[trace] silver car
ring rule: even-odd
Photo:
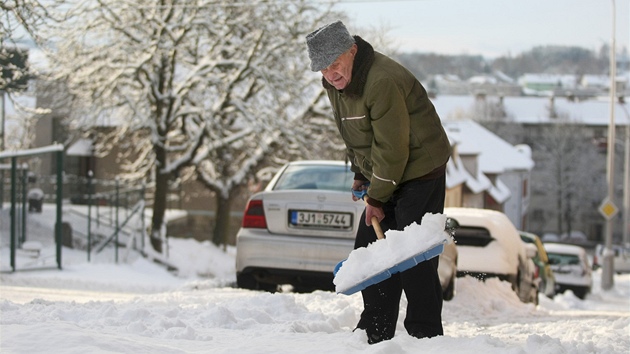
[[[546,250],[552,270],[556,279],[558,293],[562,293],[570,289],[578,298],[583,299],[591,292],[592,284],[592,274],[591,267],[588,261],[587,253],[583,247],[575,245],[554,243],[545,243],[544,246]]]
[[[243,218],[242,226],[237,235],[236,271],[238,287],[257,290],[276,291],[279,285],[290,284],[295,292],[306,292],[316,290],[334,290],[333,269],[337,263],[347,258],[353,248],[355,236],[364,207],[364,203],[352,201],[350,188],[354,177],[349,165],[341,161],[296,161],[283,166],[272,179],[264,190],[252,196],[248,202]],[[445,248],[444,265],[440,264],[440,274],[444,274],[443,289],[448,290],[444,298],[449,299],[453,297],[457,256],[455,247],[452,243]]]

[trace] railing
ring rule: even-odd
[[[26,215],[27,205],[27,192],[34,189],[41,190],[37,205],[63,200],[63,224],[60,228],[59,244],[86,251],[88,261],[105,250],[112,250],[118,263],[121,249],[126,251],[124,262],[133,249],[143,256],[173,269],[168,259],[169,246],[168,238],[162,240],[165,247],[165,254],[154,252],[148,241],[148,219],[144,210],[152,206],[155,186],[139,181],[127,181],[119,179],[109,180],[91,178],[91,173],[86,177],[64,175],[58,179],[62,188],[57,188],[53,176],[30,176],[26,172],[21,176],[19,193],[21,206],[18,228],[27,223],[21,218]],[[26,227],[21,227],[19,235],[16,239],[22,244],[26,238]],[[42,212],[41,207],[34,212]],[[70,242],[69,246],[63,242]],[[110,253],[104,257],[111,257]],[[67,236],[62,238],[61,233]]]
[[[107,190],[103,187],[112,185],[111,181],[100,181],[100,193],[94,193],[95,188],[94,179],[87,177],[87,193],[74,196],[73,202],[77,205],[86,205],[82,209],[87,210],[85,215],[76,207],[70,209],[73,214],[85,217],[86,224],[82,226],[87,230],[85,234],[79,233],[85,241],[85,246],[89,262],[91,258],[92,252],[99,253],[109,246],[114,246],[115,260],[118,263],[119,255],[119,248],[124,247],[128,251],[132,249],[143,250],[145,245],[146,233],[145,221],[146,191],[146,184],[138,185],[128,184],[122,187],[119,179],[113,180],[113,190]],[[134,203],[131,207],[130,201]]]

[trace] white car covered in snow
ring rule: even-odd
[[[481,279],[496,277],[511,284],[521,301],[526,302],[538,303],[538,287],[541,279],[537,277],[535,265],[532,260],[536,253],[535,248],[529,248],[522,242],[519,232],[504,213],[492,210],[473,208],[445,208],[445,215],[457,221],[459,226],[454,235],[458,252],[458,277],[469,275]]]
[[[557,292],[561,293],[567,290],[571,290],[579,298],[584,299],[586,295],[591,291],[592,285],[592,272],[590,267],[585,249],[582,247],[575,245],[552,243],[545,243],[544,246],[548,256],[550,265],[554,274],[556,280]]]

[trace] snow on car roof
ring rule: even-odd
[[[554,243],[544,243],[545,250],[548,252],[559,253],[574,254],[578,255],[586,253],[585,252],[584,248],[580,246],[574,245]]]
[[[506,215],[502,212],[486,209],[472,208],[448,207],[443,211],[446,215],[455,219],[463,226],[470,226],[485,227],[493,234],[502,234],[507,231],[518,234],[518,231]]]
[[[505,254],[511,254],[515,257],[488,257],[488,252],[471,246],[458,246],[463,250],[467,248],[468,252],[461,252],[459,261],[462,269],[468,269],[472,271],[477,271],[493,269],[500,269],[499,262],[504,261],[509,259],[513,264],[513,269],[517,268],[518,255],[525,257],[525,248],[517,229],[505,214],[501,212],[487,209],[471,208],[449,207],[444,209],[444,214],[448,217],[455,219],[459,224],[460,228],[475,227],[486,228],[494,240],[488,247],[496,247],[505,250]],[[457,242],[458,233],[456,228],[454,237]]]

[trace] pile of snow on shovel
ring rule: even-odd
[[[452,238],[445,230],[446,216],[442,214],[435,214],[427,213],[423,218],[421,224],[413,223],[405,227],[403,231],[393,230],[385,231],[385,238],[372,243],[366,247],[359,248],[352,251],[337,272],[333,281],[338,292],[342,289],[347,289],[425,251],[438,244],[452,242]]]

